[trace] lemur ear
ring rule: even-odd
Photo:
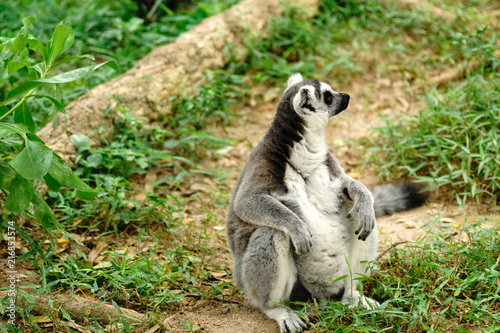
[[[288,84],[287,88],[293,85],[302,81],[303,81],[302,75],[299,73],[292,75],[288,80]]]

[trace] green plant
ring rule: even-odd
[[[396,172],[400,174],[409,174],[421,181],[433,186],[453,185],[452,190],[460,204],[464,204],[467,198],[483,198],[493,201],[497,201],[500,187],[500,130],[498,126],[500,122],[500,107],[498,103],[500,96],[500,75],[494,72],[490,78],[485,78],[480,75],[471,76],[465,84],[450,87],[440,98],[436,92],[427,96],[427,107],[416,116],[404,117],[392,124],[388,118],[386,126],[375,129],[383,135],[376,146],[369,150],[376,152],[370,157],[377,162],[381,173]]]
[[[500,58],[494,53],[497,48],[496,43],[499,34],[495,31],[491,31],[491,27],[484,25],[476,29],[475,33],[465,32],[467,33],[457,32],[452,35],[453,38],[451,42],[456,58],[463,57],[465,61],[479,61],[480,67],[474,71],[481,73],[495,72],[500,66]]]
[[[173,113],[166,118],[168,128],[173,130],[176,129],[199,131],[206,128],[209,118],[214,118],[211,120],[220,121],[226,123],[232,114],[230,110],[229,105],[234,103],[244,96],[246,85],[240,76],[221,70],[215,71],[204,71],[205,75],[206,83],[198,88],[195,96],[191,97],[185,96],[178,94],[169,98],[169,102]]]
[[[171,113],[160,119],[168,130],[168,137],[163,146],[174,154],[190,158],[199,163],[199,156],[206,156],[209,151],[205,148],[215,148],[228,145],[229,141],[209,134],[205,132],[209,124],[226,124],[232,115],[230,105],[240,100],[246,92],[247,86],[243,81],[241,76],[221,70],[205,72],[206,83],[198,88],[194,96],[186,96],[182,94],[178,94],[169,98],[169,103],[171,107]]]
[[[155,47],[175,41],[180,34],[193,27],[206,17],[216,14],[234,4],[235,0],[216,1],[212,0],[205,0],[194,3],[177,2],[168,4],[170,8],[161,3],[154,16],[154,20],[150,21],[138,16],[136,0],[85,0],[76,2],[69,0],[45,0],[31,1],[0,1],[0,36],[14,37],[21,26],[21,19],[30,15],[37,18],[32,27],[40,41],[50,39],[55,28],[61,20],[65,20],[72,26],[75,38],[73,46],[65,52],[72,56],[87,54],[93,54],[99,63],[112,59],[118,64],[118,69],[102,68],[98,71],[91,73],[80,79],[57,86],[57,94],[67,102],[74,100],[93,87],[106,81],[126,71]],[[29,102],[35,124],[42,125],[48,121],[53,111],[53,104],[46,100],[36,99]],[[12,72],[8,81],[0,89],[0,101],[4,98],[4,93],[29,78],[22,72]],[[64,64],[59,68],[66,72],[85,65],[88,59],[82,58]],[[40,86],[39,93],[53,93],[53,87]]]
[[[27,102],[29,98],[44,98],[50,100],[59,112],[64,112],[64,101],[54,96],[43,94],[37,94],[37,89],[43,85],[53,85],[74,81],[103,66],[117,67],[112,61],[80,68],[51,76],[49,74],[64,64],[75,59],[94,58],[88,55],[59,57],[73,44],[74,36],[72,28],[64,21],[56,27],[51,39],[44,45],[29,32],[30,25],[36,20],[32,17],[28,17],[23,20],[24,25],[15,38],[3,38],[0,47],[0,88],[12,73],[23,70],[27,75],[31,75],[34,79],[21,83],[9,91],[0,102],[0,143],[3,153],[0,163],[0,187],[6,196],[5,207],[12,213],[28,212],[31,202],[35,218],[46,228],[57,225],[57,221],[52,211],[34,187],[34,182],[38,188],[43,180],[53,190],[57,190],[63,186],[67,186],[77,191],[77,196],[82,199],[91,199],[98,193],[80,180],[71,170],[70,166],[50,149],[43,142],[35,133],[35,124]],[[42,56],[41,60],[34,58],[29,52]]]

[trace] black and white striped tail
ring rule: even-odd
[[[377,185],[370,189],[371,192],[374,198],[374,208],[376,217],[378,217],[400,211],[408,210],[423,205],[426,201],[428,197],[428,192],[422,192],[423,187],[421,184],[411,183],[405,183],[403,184],[395,184]]]

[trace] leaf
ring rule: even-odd
[[[43,178],[45,182],[50,189],[54,191],[58,191],[61,187],[57,180],[55,180],[48,172],[47,174],[43,176]]]
[[[68,180],[71,169],[69,165],[60,157],[57,154],[53,153],[52,161],[47,173],[44,177],[44,179],[47,183],[51,189],[56,190],[65,185]]]
[[[118,65],[113,61],[107,61],[102,63],[88,66],[80,68],[67,72],[63,73],[50,77],[44,79],[36,80],[36,82],[49,83],[65,83],[77,80],[82,78],[91,72],[103,66],[107,66],[116,70]]]
[[[63,100],[60,101],[50,96],[46,95],[32,95],[29,97],[33,97],[46,98],[50,100],[58,110],[59,111],[65,114],[67,114],[66,113]]]
[[[70,169],[69,176],[69,177],[66,183],[67,186],[76,190],[77,190],[77,194],[78,198],[85,200],[90,200],[97,196],[98,192],[97,190],[93,189],[82,181],[78,176],[76,176]]]
[[[177,140],[166,140],[163,145],[164,148],[171,149],[175,148],[181,143]]]
[[[0,109],[0,117],[7,113],[10,110],[5,106],[1,106]]]
[[[3,133],[1,131],[0,134],[0,140],[4,145],[12,147],[14,150],[19,151],[23,148],[24,142],[24,140],[21,140],[19,137],[15,136],[7,135],[7,137],[3,137]]]
[[[94,168],[100,165],[102,161],[102,155],[100,154],[93,154],[87,157],[87,161],[91,167],[95,167]]]
[[[45,62],[41,62],[32,66],[32,68],[36,70],[39,73],[40,77],[44,75],[45,69]]]
[[[71,317],[67,311],[62,308],[58,309],[60,310],[63,316],[63,318],[64,318],[69,321],[73,323],[74,323],[74,321]]]
[[[90,252],[87,257],[89,262],[94,263],[97,258],[102,251],[108,246],[108,243],[106,242],[99,242]]]
[[[96,65],[92,65],[80,68],[64,73],[63,73],[47,78],[29,81],[21,84],[12,90],[8,93],[6,99],[1,103],[2,105],[11,100],[45,83],[65,83],[77,80],[82,78],[91,72],[103,66],[107,66],[112,68],[116,70],[118,65],[113,61],[107,61]]]
[[[24,138],[26,137],[26,133],[30,132],[28,128],[24,125],[18,124],[13,124],[2,122],[0,122],[0,131],[5,132],[12,134],[18,134],[22,136]]]
[[[19,34],[14,40],[9,49],[9,52],[21,52],[24,47],[26,46],[29,41],[27,37],[26,38],[23,34]]]
[[[32,133],[28,133],[30,132],[26,133],[26,136],[28,140],[40,142],[40,143],[45,144],[36,134]]]
[[[44,59],[44,63],[47,63],[49,56],[49,52],[48,48],[44,46],[44,45],[40,43],[39,47],[42,53],[42,55]]]
[[[24,67],[25,65],[25,63],[24,62],[12,61],[8,66],[8,73],[9,75],[18,70]]]
[[[77,59],[88,58],[92,60],[96,60],[94,56],[89,54],[84,54],[86,55],[78,56],[67,56],[65,57],[60,61],[56,64],[51,67],[49,71],[51,71],[60,66],[70,61]]]
[[[21,84],[15,88],[10,91],[7,95],[6,99],[1,103],[4,104],[9,101],[43,84],[43,82],[40,82],[36,80],[34,81],[29,81]]]
[[[22,22],[24,26],[25,32],[28,32],[29,27],[36,21],[35,17],[31,16],[26,16],[22,21]]]
[[[8,164],[8,163],[2,160],[0,160],[0,189],[2,189],[6,187],[11,181],[14,177],[16,173],[14,171]]]
[[[78,152],[85,150],[87,150],[91,148],[91,144],[90,140],[87,135],[81,134],[73,134],[70,136],[70,140],[73,144],[75,148]]]
[[[29,38],[29,46],[32,51],[36,51],[43,46],[42,45],[36,38],[35,38],[31,36]]]
[[[21,108],[18,108],[14,113],[14,122],[20,124],[26,125],[31,132],[35,132],[35,124],[30,111],[26,102],[24,102],[21,106]]]
[[[0,67],[0,82],[3,83],[8,76],[8,73],[6,69],[5,71],[1,64]],[[0,54],[0,62],[4,61],[1,58],[1,52]],[[4,104],[3,103],[1,104],[0,105],[0,106]]]
[[[74,34],[73,29],[69,23],[67,21],[63,20],[60,24],[64,25],[69,31],[69,35],[64,44],[61,54],[65,52],[67,50],[73,45],[74,41]]]
[[[62,53],[65,49],[65,44],[70,36],[70,30],[67,23],[64,21],[57,25],[53,34],[50,43],[46,45],[50,51],[49,58],[47,62],[48,67],[51,67],[54,62]],[[71,44],[74,42],[71,40]]]
[[[28,140],[26,140],[26,147],[9,163],[12,168],[22,176],[28,179],[40,179],[46,174],[51,164],[53,153],[51,149],[39,142]]]
[[[35,217],[42,225],[45,230],[59,226],[57,219],[55,215],[43,198],[38,193],[34,191],[34,195],[32,199],[34,211],[35,213]]]
[[[31,201],[35,192],[33,189],[33,186],[30,181],[24,178],[19,174],[16,173],[13,179],[7,187],[7,190],[10,192],[6,200],[5,205],[8,210],[14,213],[20,213],[25,210],[29,208],[29,204]]]
[[[112,304],[116,311],[120,314],[122,314],[122,312],[120,308],[114,300],[112,300]]]
[[[34,316],[33,318],[29,318],[31,319],[29,320],[35,323],[49,323],[53,322],[53,320],[50,316],[42,315],[40,316]]]

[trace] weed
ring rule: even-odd
[[[199,131],[207,127],[207,121],[211,118],[216,121],[221,121],[226,124],[232,114],[230,110],[229,105],[234,103],[242,98],[245,92],[246,85],[239,76],[220,70],[211,72],[205,70],[205,75],[206,83],[197,89],[197,94],[193,97],[189,97],[178,94],[169,98],[169,102],[171,105],[171,114],[166,117],[167,125],[172,130],[180,128],[184,130],[190,130]]]
[[[393,124],[388,120],[387,125],[376,129],[382,134],[382,139],[377,141],[379,145],[371,148],[373,160],[377,161],[381,173],[397,172],[401,174],[409,174],[431,186],[452,185],[452,192],[462,206],[468,198],[478,199],[483,198],[493,201],[497,201],[500,182],[500,159],[500,131],[498,125],[500,121],[500,109],[498,103],[500,96],[500,76],[494,73],[489,79],[478,75],[469,78],[464,84],[450,87],[440,98],[436,92],[427,95],[427,108],[419,112],[418,116],[409,116],[401,118]]]
[[[5,207],[9,212],[18,213],[30,211],[30,203],[35,218],[46,228],[57,226],[57,221],[52,211],[34,187],[34,182],[38,188],[43,180],[53,191],[65,186],[76,190],[77,196],[82,199],[91,199],[98,193],[80,180],[71,170],[68,164],[57,155],[35,134],[36,128],[27,100],[34,98],[49,100],[60,112],[65,113],[63,102],[55,95],[38,94],[38,88],[45,85],[55,86],[80,79],[89,73],[105,65],[116,69],[116,64],[109,61],[76,69],[71,71],[52,76],[48,75],[70,61],[83,58],[94,58],[89,55],[60,57],[75,42],[72,28],[64,20],[57,25],[50,40],[44,45],[30,33],[30,26],[35,22],[35,18],[30,16],[23,19],[23,27],[14,38],[0,38],[0,86],[8,82],[14,72],[28,71],[27,80],[7,90],[0,100],[0,152],[2,152],[0,180],[0,188],[6,196]],[[31,56],[30,52],[37,55],[38,59]]]

